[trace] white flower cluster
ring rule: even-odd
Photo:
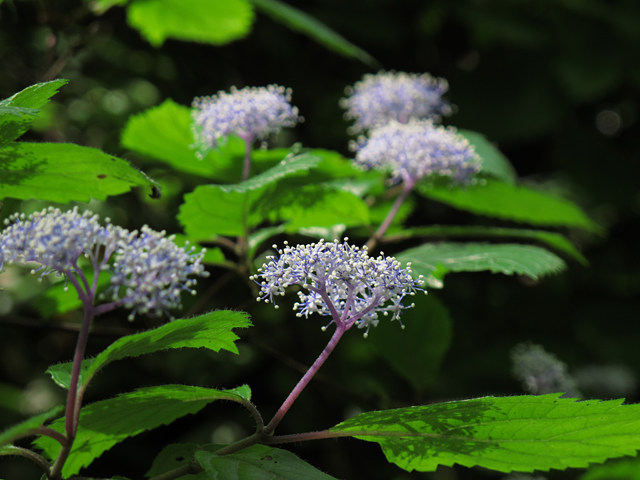
[[[332,321],[349,328],[356,323],[359,329],[377,325],[379,313],[392,314],[392,320],[399,320],[402,310],[414,305],[403,306],[402,301],[406,295],[414,295],[416,290],[422,290],[423,278],[412,279],[410,267],[402,270],[400,263],[393,257],[386,257],[382,254],[376,258],[369,257],[367,249],[349,245],[346,238],[343,243],[321,241],[307,245],[286,246],[266,264],[251,279],[260,285],[262,295],[257,299],[274,302],[274,296],[284,295],[286,287],[298,285],[304,289],[298,293],[300,301],[293,306],[298,312],[297,316],[307,316],[313,312],[332,317]]]
[[[180,293],[184,290],[194,293],[191,287],[197,282],[188,275],[209,276],[200,262],[205,252],[194,253],[194,248],[187,250],[176,245],[171,237],[165,238],[165,232],[155,232],[145,225],[141,230],[132,232],[110,224],[107,218],[105,226],[101,226],[96,215],[86,211],[80,215],[77,208],[63,213],[58,208],[50,208],[30,215],[15,215],[6,220],[7,228],[0,233],[0,272],[6,264],[17,262],[41,264],[33,272],[43,270],[41,277],[55,272],[59,275],[76,275],[83,278],[83,285],[89,285],[78,263],[81,256],[89,257],[95,272],[110,268],[106,265],[112,256],[114,263],[110,290],[111,298],[117,306],[123,305],[133,309],[130,319],[137,313],[156,315],[166,313],[167,309],[180,306]]]
[[[270,85],[266,87],[247,87],[239,90],[235,87],[231,87],[231,94],[221,91],[216,95],[209,97],[199,97],[194,99],[192,117],[194,121],[193,128],[197,146],[209,148],[215,148],[221,138],[234,134],[249,142],[257,138],[264,138],[273,133],[277,133],[283,127],[293,126],[302,119],[298,114],[298,109],[290,104],[291,98],[291,90],[277,85]]]
[[[384,126],[371,131],[369,138],[362,137],[351,145],[357,151],[355,159],[356,163],[366,168],[373,168],[391,172],[394,181],[414,182],[426,176],[434,175],[450,177],[454,181],[461,184],[473,183],[475,175],[480,171],[481,161],[473,146],[452,127],[435,126],[431,120],[412,120],[407,124],[402,124],[394,120]]]
[[[422,119],[429,118],[435,121],[439,121],[442,115],[449,115],[452,111],[450,104],[441,97],[448,89],[448,82],[442,78],[435,78],[427,73],[419,75],[402,72],[386,72],[382,71],[375,75],[367,74],[353,87],[347,87],[346,92],[349,97],[341,100],[340,105],[346,109],[345,118],[356,120],[352,130],[358,132],[382,126],[393,120],[406,124],[411,118]]]

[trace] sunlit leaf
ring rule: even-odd
[[[586,467],[591,463],[599,463],[609,458],[635,454],[640,447],[640,405],[621,405],[622,400],[577,402],[573,399],[558,398],[560,394],[538,396],[489,397],[383,411],[363,413],[334,427],[329,431],[379,443],[389,461],[408,471],[434,471],[440,465],[451,466],[456,463],[467,467],[478,466],[502,472],[578,468]]]
[[[480,133],[468,130],[458,130],[458,133],[465,137],[475,148],[476,153],[482,158],[482,172],[491,175],[508,183],[514,183],[516,178],[515,170],[509,161],[485,136]]]
[[[135,0],[128,6],[127,17],[129,24],[140,31],[143,36],[155,47],[160,47],[167,38],[219,45],[225,44],[243,37],[249,33],[254,16],[252,7],[248,1],[244,0]]]
[[[69,458],[65,464],[62,472],[64,477],[75,474],[88,465],[105,451],[127,438],[171,422],[183,416],[196,413],[208,404],[216,400],[229,400],[239,402],[246,400],[248,390],[247,386],[229,390],[216,390],[198,387],[181,385],[164,385],[155,387],[142,388],[132,392],[121,394],[113,398],[93,403],[83,407],[81,411],[78,431]],[[35,445],[44,451],[49,458],[56,458],[60,450],[60,444],[49,437],[41,437],[33,441]],[[52,423],[49,427],[60,432],[64,431],[64,418]],[[117,421],[114,421],[114,412],[117,412]]]
[[[128,192],[131,188],[140,186],[150,188],[158,184],[133,167],[125,160],[107,154],[97,149],[73,144],[11,142],[0,149],[0,198],[9,197],[20,199],[37,199],[63,203],[74,201],[88,202],[92,199],[103,200],[109,196]]]
[[[573,202],[525,187],[510,184],[491,179],[487,179],[486,183],[460,188],[432,187],[425,185],[420,185],[417,190],[425,197],[445,203],[459,209],[465,210],[478,214],[537,225],[560,227],[575,227],[601,233],[601,228],[587,216],[581,208]]]
[[[513,244],[459,243],[427,243],[418,247],[407,250],[398,254],[396,258],[402,262],[411,262],[411,268],[417,274],[424,275],[427,284],[434,288],[442,288],[442,279],[447,272],[467,272],[488,271],[495,273],[527,275],[534,279],[547,274],[556,273],[564,269],[566,265],[562,259],[545,249],[531,245]]]
[[[93,359],[83,361],[83,378],[82,385],[88,383],[98,370],[112,362],[127,357],[133,357],[163,350],[183,348],[205,348],[217,352],[222,349],[235,353],[239,353],[234,342],[239,338],[233,332],[233,328],[245,328],[251,325],[245,313],[230,311],[215,311],[198,317],[175,320],[160,327],[120,338]],[[59,385],[68,388],[70,379],[70,363],[51,366],[48,371]]]

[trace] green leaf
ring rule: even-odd
[[[379,62],[363,50],[356,46],[328,27],[311,16],[291,6],[277,0],[250,0],[255,6],[274,20],[287,26],[293,30],[307,35],[326,47],[348,58],[352,58],[357,59],[370,66],[379,67]]]
[[[163,448],[161,452],[155,458],[151,467],[145,476],[148,477],[155,477],[180,467],[193,460],[196,452],[202,450],[214,452],[226,445],[214,444],[201,445],[193,444],[170,444]],[[205,480],[207,476],[206,472],[201,472],[193,476],[188,476],[189,480]]]
[[[8,98],[0,101],[0,147],[19,137],[29,129],[40,108],[48,102],[50,97],[56,94],[59,88],[68,83],[68,80],[62,79],[58,79],[53,81],[32,85]]]
[[[136,0],[128,6],[127,15],[128,23],[135,28],[155,47],[161,46],[167,38],[171,38],[180,40],[222,45],[246,36],[249,32],[254,18],[253,10],[249,2],[242,0]]]
[[[451,343],[452,335],[452,322],[446,307],[436,298],[432,295],[417,299],[415,307],[403,311],[401,319],[406,328],[402,329],[397,322],[381,321],[370,334],[367,341],[372,343],[378,352],[396,371],[410,382],[416,390],[421,391],[432,384],[435,380],[440,368],[441,362]]]
[[[34,306],[43,318],[49,318],[57,314],[64,313],[82,308],[82,303],[78,296],[77,290],[71,286],[67,284],[67,289],[65,292],[65,281],[60,281],[49,288],[34,302]],[[98,278],[98,291],[102,291],[111,285],[111,273],[108,271],[103,271]],[[88,268],[82,269],[88,279],[92,274],[94,269]]]
[[[238,452],[227,455],[219,456],[211,452],[201,450],[195,452],[195,457],[207,474],[206,478],[210,480],[222,479],[229,480],[269,479],[276,480],[335,480],[334,478],[318,470],[292,453],[285,450],[275,448],[264,445],[253,445]]]
[[[592,467],[579,477],[579,480],[640,480],[640,458],[634,458],[632,459],[626,459],[614,460],[602,465]]]
[[[133,167],[125,160],[107,154],[97,149],[73,144],[53,143],[20,143],[14,142],[0,148],[0,198],[9,197],[25,200],[30,198],[63,203],[74,201],[88,202],[92,199],[103,200],[108,196],[128,192],[132,187],[141,186],[150,188],[158,184]]]
[[[517,176],[515,170],[509,161],[485,136],[480,133],[468,130],[458,130],[458,133],[467,139],[475,148],[476,153],[482,158],[482,172],[493,176],[508,183],[513,184]]]
[[[389,461],[408,471],[434,471],[438,465],[452,466],[455,462],[466,467],[478,466],[502,472],[578,468],[601,462],[609,458],[635,454],[640,447],[640,405],[621,405],[623,400],[577,402],[573,399],[559,398],[560,393],[540,396],[489,397],[361,414],[334,427],[329,431],[379,443]]]
[[[49,420],[59,415],[63,410],[64,406],[58,406],[48,411],[37,415],[36,415],[22,422],[7,429],[0,433],[0,447],[10,444],[13,440],[27,436],[32,435],[31,431],[42,426]]]
[[[320,158],[308,153],[304,153],[300,155],[287,157],[280,162],[274,167],[239,184],[233,185],[223,185],[219,186],[220,190],[225,193],[235,192],[242,193],[259,189],[275,182],[283,178],[291,176],[297,172],[309,170],[316,167],[321,162]]]
[[[247,387],[243,387],[240,394],[237,389],[225,390],[216,390],[199,387],[180,385],[165,385],[154,387],[142,388],[132,392],[121,394],[114,398],[93,403],[81,408],[78,432],[69,457],[62,471],[64,477],[76,474],[104,452],[127,438],[162,425],[166,425],[183,416],[196,413],[214,400],[229,400],[242,403],[245,399]],[[48,437],[42,437],[34,440],[34,445],[43,450],[50,459],[56,458],[60,451],[60,444]],[[49,427],[60,432],[64,431],[64,417],[52,423]],[[117,412],[117,421],[114,421],[114,412]]]
[[[157,328],[120,338],[92,360],[83,360],[88,363],[85,372],[83,368],[83,379],[82,384],[86,385],[101,368],[114,361],[127,357],[132,357],[164,350],[184,348],[205,348],[217,352],[222,349],[238,354],[235,342],[238,338],[233,332],[233,328],[245,328],[251,325],[247,315],[243,312],[223,311],[212,312],[198,317],[176,320]],[[70,379],[64,372],[71,371],[68,363],[52,366],[48,371],[59,385],[68,388]]]
[[[466,271],[473,272],[487,270],[494,273],[513,274],[523,274],[535,279],[547,274],[559,272],[566,267],[565,262],[554,254],[537,246],[514,244],[456,243],[427,243],[418,247],[402,252],[395,257],[402,262],[411,262],[411,268],[415,273],[424,275],[426,283],[433,288],[442,288],[443,284],[442,279],[446,273]]]
[[[406,229],[387,237],[386,240],[396,240],[418,236],[457,237],[478,237],[511,238],[527,239],[539,241],[544,243],[548,246],[565,253],[571,256],[584,265],[588,265],[587,259],[575,247],[567,238],[558,233],[539,230],[519,229],[479,226],[465,226],[434,225],[426,227],[421,227]]]
[[[430,187],[424,184],[418,186],[419,193],[428,198],[442,202],[459,209],[465,210],[478,214],[537,225],[542,225],[560,227],[574,227],[581,228],[595,232],[601,232],[602,228],[588,218],[581,208],[572,202],[525,187],[513,185],[495,180],[488,179],[485,184],[475,185],[464,188]]]

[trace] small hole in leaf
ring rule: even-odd
[[[177,456],[175,460],[179,462],[183,461],[186,458],[182,456],[179,456],[178,458]]]
[[[97,174],[97,178],[102,179],[107,178],[107,175],[103,174],[99,174],[98,176]]]

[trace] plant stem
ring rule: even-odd
[[[0,456],[5,455],[17,455],[22,456],[31,460],[43,469],[45,475],[49,476],[51,467],[50,463],[44,458],[42,456],[31,450],[16,446],[12,445],[5,445],[0,453]]]
[[[244,182],[249,178],[251,161],[251,154],[252,150],[251,145],[253,141],[253,135],[249,135],[245,137],[241,137],[245,142],[245,154],[243,170],[242,181]]]
[[[408,194],[410,193],[415,185],[415,179],[410,179],[404,181],[404,189],[397,198],[387,216],[373,236],[367,241],[366,246],[369,250],[373,249],[377,243],[383,236],[395,217]]]
[[[266,427],[264,433],[268,435],[272,434],[277,426],[299,395],[328,357],[333,350],[348,327],[339,321],[336,321],[336,329],[332,337],[326,347],[306,373],[294,388],[289,395],[272,419]]]

